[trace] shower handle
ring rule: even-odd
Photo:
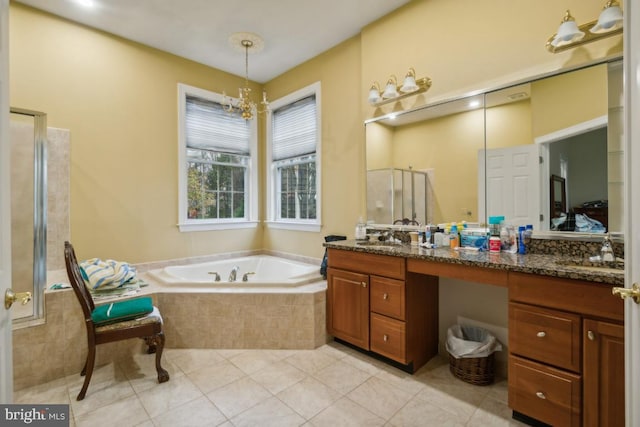
[[[21,305],[26,305],[32,298],[32,292],[20,292],[16,293],[10,288],[5,291],[5,309],[10,309],[13,303],[21,299]]]

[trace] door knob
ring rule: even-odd
[[[631,288],[616,287],[612,288],[612,295],[619,295],[623,299],[630,297],[633,299],[636,304],[640,304],[640,286],[635,282]]]
[[[5,291],[5,308],[8,309],[12,306],[12,304],[18,300],[21,300],[21,305],[26,305],[32,298],[32,292],[20,292],[16,293],[10,288]]]

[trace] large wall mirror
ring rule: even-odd
[[[462,220],[484,223],[489,216],[504,215],[507,221],[516,225],[533,224],[537,232],[621,232],[623,227],[622,60],[619,59],[513,85],[400,114],[395,118],[389,115],[366,122],[367,219],[375,224],[412,223],[437,223]],[[564,182],[564,204],[557,204],[551,190],[554,179]]]

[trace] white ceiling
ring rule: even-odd
[[[245,54],[229,45],[228,39],[233,32],[250,32],[258,34],[264,41],[264,50],[249,55],[249,80],[263,83],[308,60],[360,32],[363,27],[405,4],[411,0],[162,0],[19,0],[19,2],[89,26],[241,76],[245,74]],[[87,2],[93,3],[93,7],[83,6]]]

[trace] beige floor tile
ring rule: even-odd
[[[344,358],[340,359],[344,362],[354,366],[359,369],[368,373],[372,375],[375,375],[383,368],[384,364],[377,360],[363,354],[356,352],[348,353]]]
[[[461,427],[465,426],[466,417],[459,418],[455,415],[435,405],[416,398],[414,398],[399,410],[390,420],[388,425],[395,427]],[[488,424],[483,427],[490,427]]]
[[[76,417],[131,396],[136,394],[122,371],[113,365],[107,365],[100,368],[93,374],[84,399],[78,402],[76,398],[81,388],[84,377],[80,377],[81,381],[79,385],[73,379],[73,385],[69,385],[69,378],[67,378],[69,396],[74,415]]]
[[[134,390],[138,393],[153,387],[158,384],[158,380],[155,362],[155,354],[135,354],[132,358],[119,362],[119,366],[129,381]],[[170,379],[174,379],[185,374],[172,362],[165,357],[163,357],[161,362],[162,366],[170,374]]]
[[[204,394],[185,376],[178,376],[180,377],[170,379],[169,381],[155,386],[138,394],[140,400],[150,417],[154,418],[184,404],[200,397]]]
[[[299,415],[281,401],[275,397],[271,397],[244,412],[232,418],[231,421],[235,427],[251,427],[255,426],[266,427],[276,427],[299,426],[303,425],[306,421]]]
[[[85,399],[79,402],[74,400],[85,378],[75,375],[15,392],[15,401],[26,403],[70,403],[71,426],[98,425],[139,426],[143,427],[207,425],[229,427],[250,425],[269,426],[303,425],[308,426],[441,426],[522,426],[511,418],[511,410],[507,407],[508,386],[506,380],[498,379],[494,385],[483,387],[467,384],[450,374],[447,358],[435,357],[413,376],[340,344],[332,342],[315,350],[230,350],[166,349],[162,365],[170,372],[171,380],[158,385],[154,355],[137,354],[130,359],[96,368]]]
[[[323,352],[312,350],[303,350],[285,360],[297,368],[309,374],[313,374],[318,371],[337,361],[338,359]]]
[[[380,379],[391,385],[401,389],[413,395],[414,395],[423,389],[425,385],[420,379],[413,375],[390,366],[390,367],[380,370],[375,376]]]
[[[149,417],[137,397],[131,396],[76,417],[75,422],[78,427],[99,427],[103,426],[108,427],[117,426],[121,427],[128,426],[135,426],[144,422],[149,421]]]
[[[249,351],[248,349],[218,349],[217,351],[220,356],[226,359],[228,359],[237,355],[244,352]]]
[[[228,420],[215,406],[207,397],[203,396],[192,401],[182,405],[166,413],[154,418],[153,422],[156,427],[177,427],[216,426]]]
[[[223,357],[219,354],[217,350],[209,349],[168,349],[166,357],[185,373],[189,373],[217,363],[223,360]]]
[[[503,426],[507,427],[516,426],[525,426],[527,425],[512,419],[512,411],[505,403],[487,396],[473,414],[466,425],[469,427],[479,427],[492,426],[499,427]]]
[[[416,396],[423,400],[468,420],[478,406],[485,398],[489,391],[487,387],[471,385],[451,376],[449,379],[434,378],[426,384],[425,388],[420,391]]]
[[[248,375],[259,371],[269,365],[279,360],[277,353],[267,351],[255,350],[250,350],[241,353],[228,359],[228,360]]]
[[[211,366],[204,367],[198,370],[190,372],[187,376],[202,392],[206,394],[214,390],[227,385],[247,375],[228,360],[223,360]]]
[[[208,399],[213,402],[227,418],[231,418],[248,409],[256,405],[272,396],[265,388],[249,377],[244,377],[236,381],[207,394]]]
[[[343,397],[325,409],[310,420],[311,425],[315,427],[374,427],[384,425],[385,421],[381,418],[349,399],[350,398]]]
[[[67,388],[66,381],[63,377],[56,380],[17,391],[14,391],[14,403],[52,404],[70,404],[70,397]]]
[[[306,377],[305,379],[284,390],[277,394],[277,397],[302,416],[307,420],[311,418],[340,398],[340,394],[314,378],[310,377]]]
[[[377,377],[372,377],[347,395],[352,400],[385,420],[389,419],[413,397],[412,394],[389,384]]]
[[[370,378],[371,375],[341,360],[339,360],[316,372],[313,376],[320,381],[343,395],[350,392]]]
[[[257,372],[251,375],[252,379],[259,383],[273,394],[276,394],[285,389],[300,381],[308,375],[285,361],[279,361],[269,365]]]

